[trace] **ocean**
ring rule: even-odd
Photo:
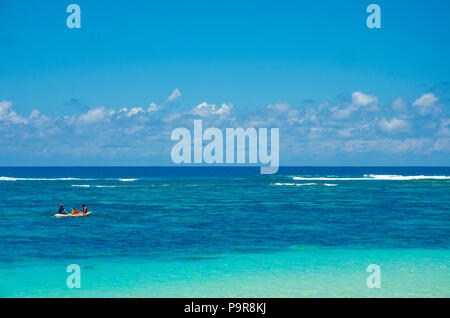
[[[281,167],[275,175],[259,175],[259,167],[0,167],[0,297],[450,297],[450,167]],[[92,215],[78,218],[53,218],[62,202],[68,211],[86,204]],[[81,288],[68,288],[66,268],[71,264],[77,264],[81,270]],[[366,270],[371,263],[380,267],[381,288],[368,288],[366,280],[370,274]]]

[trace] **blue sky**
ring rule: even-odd
[[[191,127],[193,119],[203,118],[205,125],[217,127],[280,127],[280,164],[375,165],[448,165],[450,148],[449,104],[450,86],[450,18],[450,3],[445,1],[145,1],[0,1],[0,164],[85,165],[170,164],[171,130],[177,126]],[[66,28],[66,6],[76,2],[81,8],[81,29]],[[381,7],[382,29],[368,29],[366,7],[373,2]],[[177,89],[175,98],[167,99]]]

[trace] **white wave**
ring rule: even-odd
[[[338,184],[334,184],[324,183],[325,186],[332,186],[330,187],[338,186]]]
[[[140,180],[138,179],[131,179],[133,178],[127,179],[103,179],[83,178],[66,177],[58,178],[30,178],[14,177],[0,176],[0,181],[83,181],[104,180],[117,180],[123,182],[131,182]]]
[[[0,181],[65,181],[84,180],[91,180],[93,179],[88,179],[70,178],[72,177],[64,178],[24,178],[8,177],[2,176],[1,178],[0,176]]]
[[[374,180],[370,178],[348,178],[342,177],[344,178],[334,177],[293,177],[293,180],[306,181],[328,181],[347,180]]]
[[[368,175],[363,175],[366,177],[372,178],[376,180],[423,180],[432,179],[439,180],[450,179],[450,176],[428,176],[420,175],[412,176],[392,175],[380,175],[370,174]]]
[[[282,186],[302,186],[317,185],[316,183],[300,183],[302,184],[294,183],[273,183],[273,185]]]
[[[0,176],[0,181],[17,181],[22,178],[5,177],[3,175],[1,178]]]
[[[306,181],[349,181],[347,180],[356,181],[366,181],[375,180],[396,181],[419,180],[432,180],[430,179],[439,180],[450,179],[450,176],[429,176],[419,175],[413,176],[391,175],[385,175],[367,174],[362,177],[293,177],[293,180]]]
[[[115,188],[120,186],[110,185],[94,185],[78,184],[74,184],[76,185],[72,185],[72,187],[89,188],[89,187],[104,188]]]

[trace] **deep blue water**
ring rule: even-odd
[[[11,264],[19,265],[34,262],[42,263],[75,259],[104,259],[191,260],[212,258],[223,253],[262,253],[308,247],[350,249],[403,248],[450,249],[450,167],[282,167],[276,175],[260,175],[257,167],[0,167],[0,212],[2,216],[0,228],[0,266]],[[64,203],[66,210],[86,204],[93,213],[90,217],[57,219],[53,217],[60,203]],[[434,176],[431,180],[416,176]]]

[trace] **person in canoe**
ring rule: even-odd
[[[85,204],[81,205],[83,206],[82,213],[85,214],[88,212],[87,208]]]
[[[60,204],[58,212],[58,214],[68,214],[65,210],[63,204]]]
[[[71,214],[74,215],[78,215],[79,214],[78,210],[77,210],[74,208],[73,207]]]

